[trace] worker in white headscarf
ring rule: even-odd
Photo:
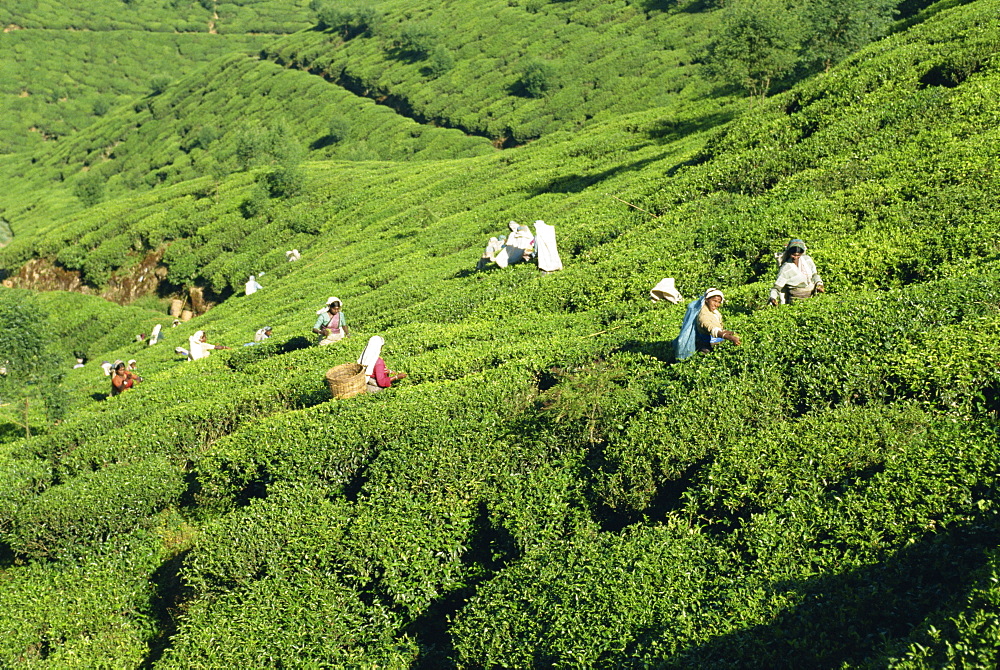
[[[207,342],[207,337],[204,331],[200,330],[194,333],[189,339],[188,359],[192,361],[208,357],[212,350],[229,349],[229,346],[211,344]]]
[[[723,293],[717,289],[711,287],[705,293],[700,311],[697,317],[695,331],[695,345],[698,352],[711,352],[713,347],[727,340],[736,345],[741,343],[740,338],[733,332],[723,328],[722,317],[718,310],[724,301]]]
[[[556,271],[561,270],[563,266],[557,250],[555,228],[541,220],[535,220],[535,235],[534,242],[537,253],[537,266],[545,274]]]
[[[245,285],[245,294],[249,296],[250,295],[263,288],[256,280],[255,275],[250,275],[248,280]]]
[[[317,318],[312,329],[319,337],[317,344],[323,346],[331,344],[349,336],[349,332],[342,309],[342,302],[337,296],[332,296],[327,299],[325,306],[316,312]]]
[[[790,304],[794,301],[806,299],[818,293],[824,293],[825,289],[822,279],[818,273],[814,262],[810,256],[806,254],[807,249],[805,243],[799,239],[791,239],[781,254],[776,254],[779,266],[779,271],[774,285],[770,291],[769,301],[771,305]]]
[[[407,377],[406,372],[394,372],[387,369],[384,361],[381,357],[381,350],[384,344],[384,339],[380,336],[371,336],[357,362],[365,368],[366,380],[366,390],[370,393],[375,393],[391,386],[393,382],[398,381]]]

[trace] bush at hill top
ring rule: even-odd
[[[939,11],[764,101],[698,100],[607,116],[570,131],[556,129],[524,147],[500,150],[442,128],[417,160],[323,160],[322,151],[358,151],[355,116],[344,137],[295,163],[302,188],[280,193],[262,190],[285,155],[273,141],[241,170],[189,179],[179,166],[163,184],[136,194],[112,187],[98,206],[40,206],[74,215],[47,219],[13,195],[14,240],[0,251],[0,265],[13,276],[29,260],[79,274],[87,291],[99,292],[160,254],[165,291],[199,289],[219,304],[174,329],[154,293],[133,307],[62,292],[30,293],[36,328],[64,371],[69,400],[58,424],[29,411],[32,436],[7,422],[0,433],[0,665],[222,668],[240,664],[333,667],[995,667],[998,659],[1000,357],[993,336],[1000,324],[1000,190],[997,177],[999,0],[978,0]],[[531,264],[475,271],[483,244],[512,220],[555,224],[565,269],[543,276]],[[724,319],[744,342],[675,364],[670,349],[688,302],[712,285],[725,291]],[[384,360],[410,376],[380,394],[333,401],[323,381],[327,368],[357,359],[369,335],[385,337]],[[766,308],[777,252],[791,236],[804,238],[826,282],[827,294],[790,306]],[[574,15],[580,25],[663,12],[660,3],[510,3],[506,8],[543,21]],[[272,55],[313,40],[357,72],[376,66],[369,50],[385,23],[370,36],[333,25],[272,43]],[[170,134],[210,91],[188,80],[165,90],[142,116]],[[351,336],[328,347],[313,346],[312,322],[329,295],[341,297]],[[307,125],[276,119],[204,140],[227,151]],[[137,358],[144,381],[113,399],[98,361]],[[197,329],[230,348],[191,363],[174,353]],[[176,149],[151,145],[131,151],[135,164],[186,165]],[[98,124],[36,160],[43,173],[77,152]],[[234,56],[225,67],[283,83],[288,70]],[[685,298],[679,305],[649,302],[648,291],[662,277],[674,277]],[[374,8],[430,26],[432,9],[388,0]],[[394,118],[385,133],[399,139],[417,124]],[[163,324],[163,342],[149,347],[135,337]],[[271,341],[243,348],[265,324],[274,328]],[[18,304],[27,291],[0,288],[2,304]],[[248,297],[240,289],[251,273],[264,287]],[[89,365],[72,370],[70,351],[86,351]],[[400,68],[420,67],[420,57],[399,53]],[[344,129],[323,118],[314,133]]]

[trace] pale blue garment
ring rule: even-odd
[[[689,303],[685,313],[679,336],[674,340],[675,348],[675,354],[678,361],[687,359],[696,352],[695,336],[697,319],[704,302],[704,297],[702,296]]]

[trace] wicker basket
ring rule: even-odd
[[[332,396],[336,399],[350,398],[366,391],[366,378],[364,366],[357,363],[345,363],[332,368],[326,372],[325,377]]]

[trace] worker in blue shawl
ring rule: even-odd
[[[721,314],[717,311],[724,301],[722,292],[714,288],[709,288],[703,296],[689,303],[684,316],[680,333],[675,340],[675,354],[678,361],[687,359],[696,352],[710,352],[717,345],[727,340],[736,345],[740,344],[740,339],[734,332],[723,329]]]

